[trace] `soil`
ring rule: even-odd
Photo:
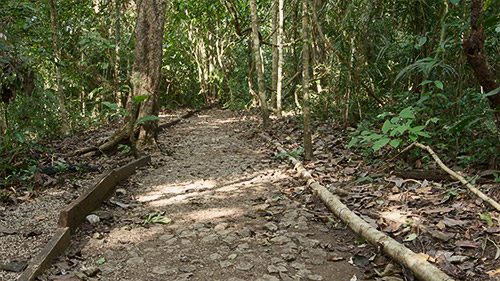
[[[72,243],[67,255],[60,258],[40,280],[76,280],[80,278],[99,280],[361,280],[367,276],[368,269],[354,265],[352,257],[374,257],[375,250],[364,244],[354,244],[356,237],[339,222],[332,218],[320,204],[308,205],[313,197],[304,190],[303,183],[297,182],[286,173],[288,165],[277,158],[264,142],[252,133],[258,122],[252,114],[215,110],[210,110],[184,121],[179,125],[164,131],[159,137],[160,152],[154,152],[152,166],[142,170],[119,187],[114,197],[94,214],[100,217],[98,224],[85,223],[72,238]],[[147,216],[172,220],[169,224],[145,223]],[[299,193],[305,201],[297,200]],[[122,207],[109,202],[119,202]]]
[[[324,207],[296,177],[292,167],[277,155],[273,147],[258,136],[259,114],[210,109],[163,131],[158,138],[158,148],[147,153],[152,155],[152,163],[118,186],[114,195],[73,234],[71,247],[38,279],[43,280],[353,280],[414,280],[410,270],[396,266],[349,230]],[[325,123],[315,125],[315,160],[305,164],[317,181],[333,190],[343,189],[342,201],[369,223],[387,233],[416,252],[424,255],[449,275],[462,280],[496,280],[485,273],[500,267],[498,260],[500,237],[496,212],[452,182],[403,179],[404,171],[396,176],[388,173],[401,163],[393,158],[388,161],[370,161],[346,147],[348,142],[345,132],[334,129],[335,124]],[[14,206],[0,208],[0,266],[16,261],[28,262],[50,238],[55,228],[58,212],[81,193],[99,175],[90,173],[77,181],[65,180],[66,185],[50,188],[33,200]],[[300,126],[293,116],[280,121],[274,120],[272,132],[293,155],[300,154]],[[105,170],[131,160],[123,155],[109,158],[98,158]],[[15,280],[19,274],[0,270],[0,280]],[[491,180],[482,186],[494,191],[496,186]],[[418,170],[423,164],[418,160],[411,165]],[[92,138],[105,139],[106,133],[101,132]],[[491,214],[493,226],[489,226],[488,217],[479,214]],[[176,112],[166,117],[174,119],[183,112]],[[387,159],[388,153],[383,148],[379,154]],[[432,173],[432,163],[428,163],[426,173]]]

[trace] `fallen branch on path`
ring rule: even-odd
[[[328,208],[339,218],[356,233],[377,247],[399,264],[405,265],[412,270],[417,278],[424,281],[451,281],[453,279],[428,262],[422,257],[405,247],[401,244],[374,228],[354,213],[340,201],[338,197],[329,192],[326,188],[315,181],[307,170],[303,166],[300,161],[290,155],[288,155],[278,142],[274,142],[268,135],[261,133],[262,137],[276,146],[280,153],[285,154],[288,159],[294,164],[299,175],[307,181],[307,185],[314,191]]]
[[[446,166],[440,159],[437,155],[430,147],[416,142],[414,144],[415,146],[427,151],[434,159],[438,165],[452,177],[458,180],[463,184],[473,193],[483,200],[487,202],[496,209],[500,212],[500,204],[491,198],[486,195],[474,186],[468,181],[464,178]]]

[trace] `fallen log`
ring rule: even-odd
[[[290,155],[288,155],[278,142],[274,142],[268,135],[261,133],[262,137],[276,146],[280,153],[287,155],[288,160],[293,163],[298,174],[307,181],[307,186],[311,188],[313,191],[331,211],[356,233],[375,246],[395,261],[409,268],[419,280],[428,281],[450,281],[455,279],[450,277],[428,262],[422,257],[402,245],[395,240],[389,237],[380,231],[377,230],[354,213],[340,201],[338,197],[329,192],[326,188],[315,181],[307,170],[303,166],[300,161]]]
[[[422,149],[427,151],[433,158],[439,166],[445,171],[453,178],[459,181],[463,184],[473,193],[483,200],[487,202],[496,209],[500,212],[500,204],[491,198],[486,195],[474,186],[468,181],[463,177],[459,175],[444,164],[433,150],[428,146],[418,143],[414,143],[414,145]]]

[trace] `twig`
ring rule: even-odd
[[[427,151],[434,159],[438,165],[452,177],[458,180],[463,184],[473,193],[483,200],[487,202],[496,209],[500,212],[500,204],[491,198],[486,195],[466,180],[466,179],[447,167],[440,159],[432,149],[428,146],[415,142],[414,145],[422,149]]]

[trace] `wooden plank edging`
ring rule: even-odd
[[[56,232],[52,238],[41,251],[35,259],[31,261],[28,267],[18,279],[20,281],[30,281],[35,280],[36,277],[42,273],[51,266],[52,260],[58,256],[69,246],[70,242],[70,227],[65,227],[63,228],[58,228]]]
[[[104,200],[108,198],[118,183],[135,173],[136,169],[147,165],[151,160],[151,156],[145,156],[119,168],[113,170],[107,173],[95,184],[89,188],[80,196],[64,208],[60,213],[57,230],[55,234],[38,255],[29,265],[17,280],[20,281],[31,281],[51,266],[52,261],[66,250],[70,243],[71,232],[74,232],[79,225],[84,221],[85,217],[100,206]]]

